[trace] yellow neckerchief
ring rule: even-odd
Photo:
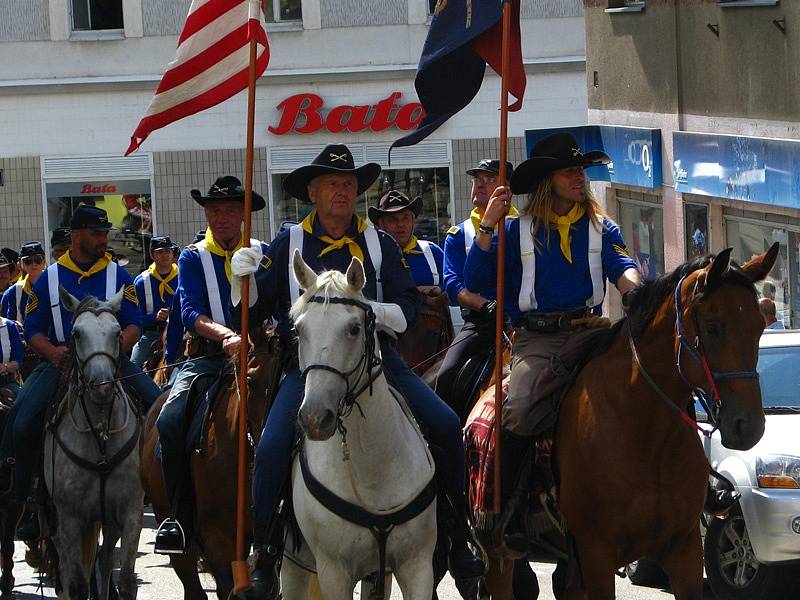
[[[417,243],[418,241],[416,236],[412,234],[410,238],[408,243],[402,248],[402,254],[423,254],[423,251],[416,249]]]
[[[90,277],[95,274],[103,271],[111,262],[111,255],[107,252],[91,266],[88,271],[85,271],[76,264],[71,257],[69,249],[57,261],[58,264],[79,275],[78,283],[81,283],[83,279]]]
[[[14,284],[18,282],[22,277],[22,273],[20,270],[9,282],[9,287]]]
[[[225,260],[224,266],[227,279],[229,283],[232,282],[231,261],[233,254],[243,246],[243,237],[240,236],[240,241],[234,249],[229,251],[224,249],[214,238],[210,227],[206,229],[205,244],[206,249],[213,254],[224,258]]]
[[[571,250],[569,236],[569,232],[572,225],[584,216],[585,210],[582,204],[576,203],[565,216],[558,216],[551,210],[547,218],[551,224],[555,225],[558,230],[560,238],[560,246],[562,253],[568,262],[572,263]]]
[[[474,207],[470,214],[470,219],[474,227],[475,232],[477,232],[481,223],[483,213],[478,211],[478,207]],[[518,210],[512,204],[506,216],[514,217],[519,215]]]
[[[29,296],[31,296],[30,295],[32,291],[32,286],[28,275],[26,273],[26,275],[22,281],[22,291]]]
[[[175,293],[173,289],[169,284],[169,282],[176,278],[178,274],[178,269],[176,264],[171,264],[169,273],[164,280],[157,270],[155,263],[150,263],[152,264],[148,267],[148,271],[153,278],[159,281],[158,293],[162,301],[165,301],[164,294],[166,292],[173,296]]]
[[[337,240],[335,240],[329,236],[325,235],[319,236],[313,233],[313,223],[316,216],[316,209],[314,209],[305,218],[301,223],[301,226],[304,231],[318,238],[319,240],[328,244],[318,256],[321,257],[330,251],[342,248],[347,246],[352,257],[356,257],[363,262],[364,258],[363,252],[354,239],[348,236],[344,236]],[[368,225],[366,221],[360,217],[356,216],[357,233],[362,233],[367,229]]]

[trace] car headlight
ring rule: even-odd
[[[769,455],[756,458],[756,473],[759,487],[766,488],[800,489],[800,457],[787,455]]]

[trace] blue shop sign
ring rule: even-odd
[[[587,175],[592,179],[649,188],[659,188],[662,183],[662,171],[661,130],[654,129],[600,125],[527,130],[525,134],[527,154],[530,157],[533,146],[542,139],[559,132],[566,132],[573,135],[584,153],[599,150],[607,153],[613,162],[607,166],[597,166],[586,169]]]
[[[676,191],[695,194],[776,205],[800,209],[800,141],[713,134],[673,132],[674,153],[673,170]]]

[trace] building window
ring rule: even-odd
[[[122,0],[71,0],[72,18],[72,31],[90,31],[124,29],[123,21]]]
[[[279,23],[293,21],[301,21],[302,17],[301,0],[265,0],[265,17],[267,23]]]
[[[741,264],[769,249],[774,242],[779,242],[780,248],[776,262],[766,279],[756,284],[759,296],[769,298],[775,302],[778,320],[786,327],[797,327],[800,323],[797,318],[800,313],[800,233],[788,229],[784,226],[770,223],[757,223],[730,218],[725,218],[726,245],[733,248],[732,258]]]
[[[685,227],[686,253],[687,260],[691,260],[698,257],[704,256],[709,253],[708,224],[708,206],[704,204],[694,204],[686,203],[684,219]]]
[[[451,223],[450,206],[450,183],[448,167],[416,169],[384,169],[375,183],[358,198],[355,213],[367,220],[367,207],[376,205],[382,195],[391,189],[399,190],[411,197],[423,196],[423,208],[416,220],[415,234],[420,238],[443,246],[445,235]],[[276,223],[299,222],[313,209],[311,205],[291,197],[284,192],[281,184],[287,174],[279,174],[273,176],[273,197],[277,198],[274,206]]]
[[[52,182],[46,183],[48,240],[53,230],[59,227],[69,227],[70,220],[75,209],[82,204],[97,206],[105,210],[111,222],[116,229],[109,232],[109,246],[120,263],[134,276],[146,269],[150,263],[149,254],[149,241],[153,234],[152,217],[151,183],[149,179],[135,179],[133,180],[120,180]]]
[[[643,278],[647,280],[654,280],[664,273],[664,250],[663,211],[660,206],[629,202],[618,197],[619,211],[619,224],[624,240],[633,260],[637,263]]]

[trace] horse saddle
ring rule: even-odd
[[[186,407],[186,420],[188,424],[186,439],[186,452],[191,454],[202,450],[205,434],[207,430],[209,420],[214,408],[214,402],[220,390],[231,383],[233,375],[231,370],[225,368],[220,372],[200,373],[192,381]]]
[[[482,350],[477,354],[469,358],[460,369],[453,383],[453,389],[450,397],[464,399],[464,414],[459,416],[463,423],[475,400],[479,397],[482,384],[490,379],[494,366],[494,351],[492,347]]]

